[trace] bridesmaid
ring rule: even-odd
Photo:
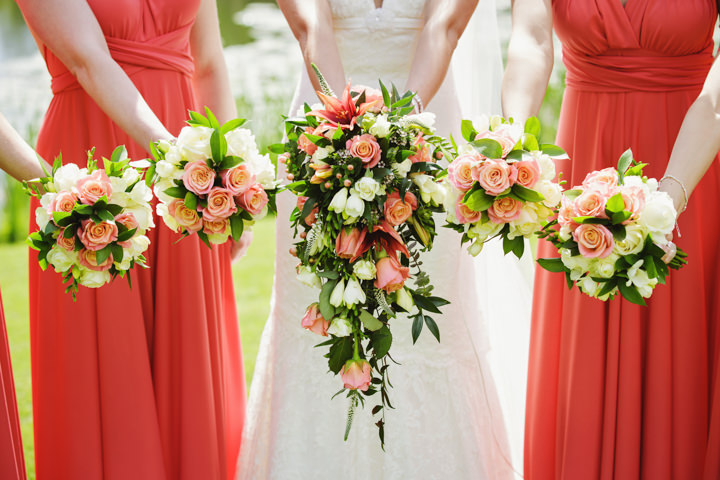
[[[514,0],[513,27],[503,88],[504,112],[519,119],[538,112],[553,63],[552,27],[562,42],[567,80],[556,141],[567,150],[572,161],[559,166],[570,186],[579,184],[588,171],[613,166],[622,152],[630,146],[638,160],[649,163],[645,174],[661,179],[660,188],[670,193],[680,210],[688,206],[677,222],[683,238],[675,238],[689,256],[689,266],[671,274],[667,285],[658,287],[645,308],[619,299],[603,302],[584,296],[575,289],[568,292],[563,276],[537,269],[527,403],[525,471],[527,479],[720,479],[720,282],[716,274],[720,268],[718,206],[720,202],[720,163],[714,158],[720,144],[718,123],[720,87],[720,66],[707,76],[713,62],[713,30],[718,17],[716,0],[598,0],[590,3],[568,0]],[[542,244],[538,256],[550,256],[550,245]]]
[[[1,297],[0,299],[0,477],[4,480],[25,480],[26,474],[21,436],[10,355]],[[7,122],[4,117],[0,114],[0,168],[19,181],[37,178],[44,175],[42,169],[34,152]]]
[[[148,259],[149,269],[133,272],[133,289],[122,280],[96,290],[81,288],[76,304],[63,290],[61,279],[54,271],[41,272],[34,257],[30,261],[30,311],[37,478],[110,479],[233,479],[244,417],[245,385],[228,245],[209,249],[193,237],[181,240],[156,217]],[[86,150],[95,146],[97,155],[109,155],[116,145],[125,144],[132,159],[145,158],[150,141],[173,138],[183,126],[189,109],[198,110],[207,104],[223,122],[236,116],[223,55],[214,0],[17,0],[51,73],[53,97],[40,131],[37,148],[42,157],[53,159],[62,152],[64,162],[84,163]]]

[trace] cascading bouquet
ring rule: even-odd
[[[146,177],[148,185],[154,183],[154,192],[160,202],[157,206],[157,212],[169,228],[186,236],[196,234],[206,245],[225,243],[230,236],[237,241],[244,231],[267,213],[268,208],[274,209],[274,196],[276,187],[274,166],[268,155],[260,155],[253,135],[250,130],[242,127],[246,121],[242,119],[234,119],[221,126],[210,110],[206,108],[207,117],[195,112],[190,112],[189,126],[184,127],[174,143],[159,142],[152,145],[152,156]]]
[[[298,275],[302,282],[320,288],[318,300],[309,306],[301,323],[302,327],[330,339],[317,346],[327,347],[328,369],[342,377],[344,387],[351,404],[345,437],[349,434],[354,408],[365,403],[363,397],[380,393],[381,399],[371,413],[382,415],[378,422],[380,438],[384,443],[384,411],[389,407],[388,353],[392,342],[391,321],[399,312],[409,312],[413,319],[412,334],[414,342],[425,324],[439,342],[440,336],[437,324],[427,313],[440,313],[439,308],[449,302],[431,294],[432,286],[426,273],[422,271],[419,253],[430,249],[436,233],[432,213],[443,211],[441,205],[444,194],[434,179],[442,169],[434,163],[435,154],[447,147],[444,140],[433,135],[434,114],[426,113],[411,115],[413,94],[409,92],[401,96],[394,87],[390,93],[381,83],[381,90],[347,86],[340,98],[335,97],[319,75],[325,90],[318,94],[324,104],[314,109],[306,105],[304,116],[286,121],[287,142],[273,147],[287,167],[289,181],[295,181],[286,187],[298,196],[297,208],[290,217],[296,234],[301,231],[293,252],[299,258]],[[413,278],[414,288],[406,282]]]
[[[54,161],[51,175],[30,183],[24,182],[27,193],[40,199],[41,206],[36,209],[36,220],[39,230],[29,235],[28,242],[31,247],[39,251],[38,260],[43,271],[50,265],[63,276],[64,282],[69,282],[65,292],[71,292],[75,301],[79,285],[97,289],[118,276],[130,278],[130,270],[135,264],[146,267],[143,254],[151,243],[145,233],[154,226],[151,207],[152,193],[142,180],[140,171],[131,165],[124,146],[115,149],[110,159],[103,158],[104,169],[99,169],[91,151],[88,153],[87,168],[80,168],[74,163],[63,165],[60,156]]]
[[[570,289],[574,282],[583,293],[604,301],[614,297],[618,292],[630,302],[645,306],[644,298],[649,298],[658,283],[664,283],[670,268],[678,269],[687,263],[685,253],[679,249],[669,264],[663,260],[669,240],[665,237],[673,231],[677,215],[673,202],[668,194],[657,190],[657,179],[643,177],[643,167],[647,165],[634,162],[631,150],[627,150],[619,159],[618,168],[607,168],[589,173],[580,186],[564,192],[558,218],[549,224],[540,235],[548,240],[559,250],[560,258],[547,258],[537,260],[542,267],[553,272],[564,272]]]
[[[446,180],[451,184],[450,200],[446,204],[448,226],[462,234],[462,243],[472,241],[468,252],[475,256],[481,251],[484,243],[493,237],[502,237],[504,253],[513,252],[518,258],[522,256],[525,246],[524,239],[535,235],[553,216],[553,210],[559,205],[562,188],[554,179],[556,175],[553,159],[567,158],[565,152],[557,146],[547,144],[539,145],[538,140],[540,129],[539,121],[534,117],[527,120],[524,127],[494,115],[478,131],[470,120],[463,120],[461,129],[464,139],[469,142],[456,149],[457,154],[448,167]]]

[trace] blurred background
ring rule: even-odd
[[[251,119],[250,125],[261,149],[282,139],[282,115],[286,113],[301,67],[300,51],[282,15],[274,2],[262,0],[217,0],[220,24],[232,88],[240,116]],[[27,248],[24,242],[28,232],[29,201],[18,183],[0,172],[0,281],[11,350],[29,478],[35,479],[34,468],[28,313]],[[14,0],[0,0],[0,110],[32,146],[51,98],[50,79],[36,45]],[[236,263],[233,267],[248,386],[251,380],[261,331],[268,313],[273,274],[274,248],[274,218],[265,218],[254,230],[255,239],[247,257]],[[541,114],[544,141],[553,142],[564,77],[562,66],[558,60]],[[498,0],[498,13],[503,51],[510,34],[510,0]],[[559,46],[555,51],[559,59]]]

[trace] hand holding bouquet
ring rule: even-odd
[[[43,271],[50,265],[63,276],[64,282],[69,282],[66,292],[71,291],[75,300],[79,285],[94,288],[99,287],[119,276],[126,276],[130,282],[130,270],[136,264],[146,266],[143,254],[151,243],[145,233],[154,226],[151,206],[152,192],[141,179],[141,173],[130,165],[125,148],[121,146],[114,151],[110,159],[103,158],[104,169],[98,168],[91,151],[88,155],[87,168],[80,168],[74,163],[62,165],[61,158],[56,159],[50,176],[25,185],[29,194],[40,199],[41,206],[36,209],[36,220],[39,230],[30,235],[28,241],[31,247],[39,251],[38,260]]]
[[[451,186],[451,202],[447,202],[448,226],[463,234],[462,242],[473,241],[468,252],[476,256],[482,249],[484,242],[491,238],[502,237],[505,254],[512,251],[519,259],[524,251],[524,239],[532,236],[548,223],[560,200],[561,186],[553,180],[556,175],[553,159],[566,158],[564,150],[552,145],[539,145],[537,139],[540,127],[535,117],[528,119],[524,128],[495,115],[478,131],[470,121],[465,120],[462,124],[462,135],[469,142],[461,146],[447,170],[447,181]]]
[[[268,155],[260,155],[252,133],[242,126],[246,120],[236,119],[221,126],[208,108],[207,117],[195,112],[190,112],[191,118],[174,143],[159,142],[152,147],[153,158],[146,177],[148,184],[155,181],[154,190],[160,202],[157,207],[157,212],[168,227],[187,236],[195,233],[206,245],[225,243],[230,236],[237,241],[245,229],[266,214],[268,204],[272,209],[275,186],[275,169]]]
[[[607,300],[619,293],[630,302],[645,306],[644,298],[649,298],[658,283],[664,283],[670,268],[679,269],[686,263],[686,254],[678,249],[676,254],[667,265],[663,259],[677,215],[673,202],[667,193],[657,190],[658,180],[641,176],[644,165],[633,162],[632,153],[629,149],[620,158],[617,169],[609,168],[589,173],[581,185],[564,192],[557,220],[547,227],[559,225],[559,229],[546,228],[542,235],[559,248],[560,258],[537,260],[542,267],[554,272],[565,272],[569,289],[575,283],[582,292],[592,297]]]

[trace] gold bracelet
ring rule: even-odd
[[[672,175],[667,175],[667,174],[661,178],[660,181],[661,182],[666,179],[674,180],[681,188],[684,195],[684,197],[685,203],[684,203],[682,211],[680,213],[684,212],[687,208],[688,202],[689,202],[689,198],[688,193],[685,186],[684,185],[679,179]]]

